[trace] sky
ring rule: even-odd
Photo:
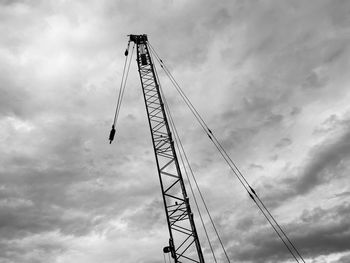
[[[115,141],[110,145],[108,141],[124,64],[124,54],[129,34],[147,34],[151,43],[200,114],[297,247],[308,263],[350,263],[350,88],[350,2],[345,0],[235,0],[210,1],[158,0],[83,0],[0,0],[0,263],[96,263],[164,263],[162,248],[168,243],[168,234],[154,156],[136,63],[131,64],[126,91],[117,125]],[[293,262],[290,255],[201,129],[159,67],[160,80],[181,138],[200,187],[231,261],[253,263]],[[206,262],[213,262],[195,210],[193,208]],[[213,233],[209,231],[220,262],[226,262]]]

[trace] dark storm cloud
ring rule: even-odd
[[[314,187],[322,183],[324,183],[332,179],[336,175],[335,171],[343,169],[341,163],[349,160],[350,148],[350,132],[345,133],[345,134],[329,145],[322,146],[318,149],[311,153],[314,156],[303,171],[302,176],[293,183],[291,184],[297,188],[295,188],[296,192],[300,194],[304,194]]]
[[[350,196],[350,191],[346,191],[339,193],[335,194],[335,197],[339,198],[344,197]]]
[[[350,255],[345,255],[347,256],[343,256],[337,261],[335,262],[337,263],[348,263],[350,260]]]
[[[304,251],[305,255],[313,256],[318,255],[325,255],[336,252],[345,252],[349,249],[350,235],[350,224],[347,219],[350,213],[350,203],[344,203],[333,208],[326,209],[320,208],[315,208],[310,211],[304,211],[299,220],[300,223],[296,223],[295,225],[290,227],[295,234],[294,240],[300,247],[302,251]],[[299,226],[301,225],[305,225],[306,233],[301,232]]]
[[[289,237],[300,251],[304,259],[312,258],[333,253],[338,253],[347,252],[349,248],[348,245],[350,241],[350,224],[347,219],[350,214],[350,205],[347,203],[328,209],[316,208],[304,211],[302,215],[291,223],[283,227],[287,232]],[[292,259],[292,257],[272,229],[265,223],[266,229],[256,224],[260,221],[253,223],[250,218],[244,218],[237,223],[236,228],[238,232],[234,234],[239,241],[235,246],[230,248],[230,255],[237,260],[247,262],[280,262],[285,260]]]
[[[345,172],[347,171],[346,164],[349,163],[350,151],[350,132],[348,130],[338,138],[331,138],[314,148],[309,154],[309,158],[304,167],[297,169],[300,173],[293,171],[285,172],[290,174],[284,178],[277,181],[278,188],[273,187],[274,190],[269,192],[265,197],[270,206],[274,206],[291,198],[309,193],[321,185],[325,184],[335,179],[345,176]]]
[[[266,197],[272,202],[282,202],[298,195],[304,195],[321,185],[329,182],[346,174],[342,174],[347,170],[346,165],[349,161],[350,153],[350,138],[349,125],[346,125],[347,121],[342,121],[343,130],[343,134],[334,136],[332,136],[333,138],[328,137],[324,142],[310,151],[308,160],[304,167],[299,169],[301,171],[299,175],[294,171],[292,171],[293,177],[289,176],[279,181],[279,188],[284,190],[277,190],[271,195]]]

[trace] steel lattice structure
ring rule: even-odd
[[[159,82],[149,49],[147,35],[130,35],[130,41],[135,43],[137,47],[137,62],[150,129],[158,172],[170,237],[169,240],[169,245],[164,248],[164,253],[171,253],[175,263],[188,262],[193,262],[204,263],[204,260],[194,221],[188,197],[186,191],[171,132],[159,86]]]

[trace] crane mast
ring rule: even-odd
[[[179,164],[171,131],[167,117],[157,75],[150,52],[149,48],[147,35],[130,35],[130,42],[134,42],[136,45],[138,68],[143,94],[153,145],[158,173],[169,232],[169,245],[162,250],[166,253],[170,253],[175,263],[190,262],[204,263],[204,259],[188,197]]]

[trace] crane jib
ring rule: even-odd
[[[121,103],[123,97],[135,45],[136,51],[138,68],[154,151],[169,233],[169,245],[163,248],[163,252],[171,255],[175,263],[193,262],[204,263],[203,255],[186,190],[177,156],[177,150],[183,163],[183,154],[188,164],[182,163],[185,174],[189,181],[190,189],[210,247],[215,263],[217,262],[213,248],[207,232],[186,170],[187,165],[190,170],[194,181],[212,225],[228,262],[231,262],[204,200],[186,156],[167,102],[161,89],[156,70],[153,63],[153,55],[192,113],[210,140],[215,146],[225,161],[258,208],[296,261],[305,263],[304,258],[273,216],[232,159],[211,130],[183,91],[153,47],[148,41],[147,35],[142,35],[130,35],[125,55],[124,67],[113,124],[109,136],[110,144],[113,140],[116,132],[115,126],[119,115]],[[128,59],[130,42],[134,43]],[[172,136],[172,130],[174,132],[175,144]]]
[[[193,262],[204,263],[204,259],[196,228],[180,167],[171,131],[165,109],[159,86],[159,82],[149,49],[147,35],[129,35],[130,41],[136,43],[136,49],[137,61],[143,94],[151,135],[163,200],[168,227],[169,233],[169,245],[162,250],[166,253],[170,253],[175,263],[186,262]]]

